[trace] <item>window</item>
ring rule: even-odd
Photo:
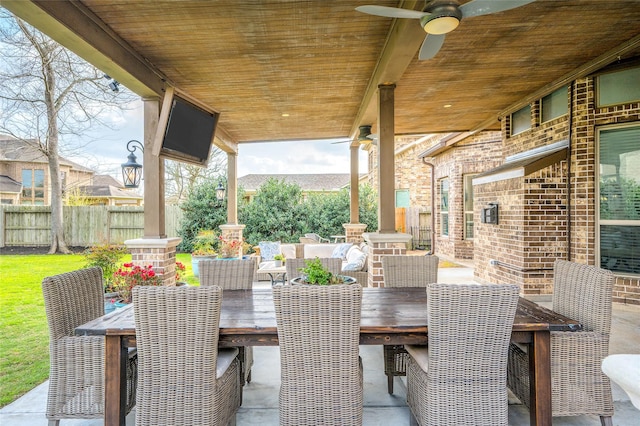
[[[541,122],[546,122],[566,114],[568,113],[568,86],[564,86],[541,99]]]
[[[515,112],[511,116],[511,135],[515,135],[525,131],[531,128],[531,107],[532,106],[528,105]]]
[[[22,183],[23,187],[21,201],[22,204],[27,204],[44,205],[44,183],[45,177],[43,169],[22,169]]]
[[[409,190],[396,190],[395,197],[395,207],[397,208],[406,207],[406,208],[410,207],[410,197]]]
[[[598,76],[596,85],[597,89],[597,102],[598,106],[613,105],[640,101],[640,67],[639,67],[608,73]]]
[[[640,125],[623,127],[619,126],[599,129],[598,136],[599,172],[599,217],[598,221],[599,233],[599,254],[601,267],[619,273],[640,274],[640,172],[637,167],[640,162]]]
[[[441,202],[440,205],[441,227],[441,236],[449,236],[449,179],[445,178],[440,181],[440,198]]]
[[[473,174],[464,175],[464,239],[473,239],[474,229],[474,221],[473,188],[472,179],[477,175]]]

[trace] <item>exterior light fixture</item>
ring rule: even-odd
[[[225,188],[220,180],[219,182],[215,190],[216,190],[216,199],[219,201],[223,201],[225,196]]]
[[[134,151],[137,149],[144,153],[144,147],[138,140],[130,140],[127,144],[127,149],[130,153],[128,156],[128,162],[121,164],[123,179],[123,181],[125,188],[138,188],[142,175],[142,164],[137,163]]]
[[[109,80],[108,87],[114,92],[119,92],[119,87],[120,83],[106,74],[103,74],[103,78]]]
[[[365,142],[373,140],[369,137],[371,134],[371,125],[361,125],[363,126],[359,126],[359,130],[358,141]]]

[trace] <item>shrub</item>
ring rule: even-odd
[[[84,266],[88,268],[91,267],[98,267],[102,268],[105,292],[111,292],[115,291],[113,284],[114,273],[118,270],[118,264],[123,256],[127,254],[126,248],[121,245],[102,244],[87,248],[83,253],[86,262]]]

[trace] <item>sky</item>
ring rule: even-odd
[[[238,152],[238,178],[250,174],[299,174],[322,173],[350,173],[350,151],[348,143],[333,144],[326,140],[320,141],[256,143],[240,144]],[[138,100],[132,104],[130,109],[112,114],[103,118],[112,128],[105,126],[95,126],[82,142],[78,139],[68,139],[69,145],[84,145],[72,151],[62,152],[62,156],[94,170],[101,174],[109,174],[122,181],[120,164],[127,161],[126,143],[130,140],[143,140],[143,111],[142,102]],[[367,172],[367,152],[360,149],[359,165],[361,174]],[[134,151],[138,162],[142,164],[142,154],[138,151]]]

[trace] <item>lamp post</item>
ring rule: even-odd
[[[128,162],[121,164],[123,179],[123,181],[125,188],[138,188],[142,175],[142,168],[143,166],[137,163],[134,151],[137,149],[144,153],[144,148],[141,142],[134,140],[130,140],[127,144],[127,149],[130,153],[128,156]]]
[[[223,201],[225,196],[225,188],[221,181],[220,180],[216,188],[216,197],[217,201]]]

